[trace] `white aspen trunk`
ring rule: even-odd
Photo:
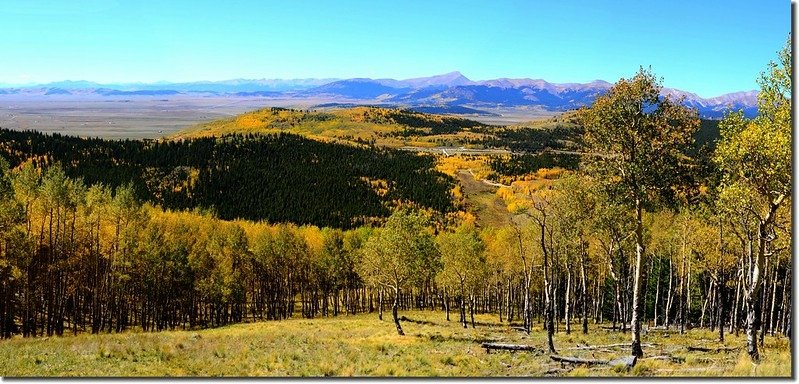
[[[564,310],[565,324],[565,328],[566,334],[570,334],[571,330],[570,323],[570,309],[571,287],[571,271],[567,267],[567,279],[565,297],[565,306]]]
[[[636,198],[636,254],[635,269],[633,281],[633,295],[631,327],[632,339],[632,355],[638,357],[643,357],[643,352],[641,346],[640,333],[641,329],[640,318],[643,300],[641,296],[642,295],[641,282],[643,265],[642,264],[645,251],[644,246],[642,215],[642,209],[640,200]]]

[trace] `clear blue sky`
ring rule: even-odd
[[[692,1],[533,1],[438,1],[340,0],[318,1],[131,0],[123,1],[83,0],[1,0],[0,5],[0,82],[13,84],[67,80],[86,80],[106,82],[222,80],[234,78],[387,77],[399,79],[432,75],[457,70],[474,80],[508,77],[542,78],[554,82],[585,82],[600,78],[612,82],[631,75],[642,65],[651,65],[667,86],[693,91],[706,98],[733,91],[756,89],[755,78],[776,55],[790,32],[790,4],[789,0]]]

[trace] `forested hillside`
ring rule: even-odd
[[[399,146],[408,144],[421,145],[431,145],[454,135],[461,134],[465,137],[477,137],[471,131],[484,131],[484,125],[478,122],[451,116],[435,115],[417,112],[411,110],[361,106],[329,110],[301,110],[271,107],[243,114],[229,119],[217,120],[192,127],[174,136],[176,138],[218,136],[234,133],[293,133],[321,140],[337,140],[364,143],[377,143],[383,146]]]
[[[440,146],[454,147],[463,146],[482,149],[505,149],[519,153],[539,152],[548,149],[577,151],[581,148],[583,130],[578,122],[574,111],[568,111],[559,116],[506,126],[488,125],[459,117],[424,113],[411,110],[369,106],[354,106],[354,107],[323,110],[301,110],[271,107],[243,114],[232,118],[212,121],[188,128],[173,138],[208,137],[232,134],[269,133],[292,133],[323,141],[329,141],[376,144],[385,147],[396,147],[410,145],[423,147]],[[703,120],[700,130],[696,132],[697,146],[711,145],[719,136],[718,120]]]
[[[233,135],[170,141],[116,141],[0,130],[0,155],[9,159],[13,168],[27,161],[39,166],[61,163],[67,176],[81,179],[88,185],[101,184],[114,188],[130,183],[138,199],[151,202],[167,209],[181,210],[198,208],[212,211],[224,220],[237,218],[347,228],[389,215],[391,206],[410,204],[444,213],[453,211],[449,190],[455,185],[451,178],[433,169],[434,157],[395,150],[320,142],[285,133],[266,135]]]

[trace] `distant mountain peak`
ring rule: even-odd
[[[448,73],[427,77],[414,78],[403,80],[400,82],[414,88],[422,88],[432,86],[446,86],[448,87],[457,86],[471,85],[476,84],[458,71],[453,71]]]
[[[712,102],[719,104],[733,104],[737,103],[747,105],[757,105],[759,92],[756,90],[752,90],[750,91],[744,91],[734,92],[722,95],[708,99]]]
[[[586,84],[589,85],[599,87],[608,87],[608,88],[613,86],[613,84],[606,81],[604,80],[598,79]]]

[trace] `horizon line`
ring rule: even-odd
[[[75,80],[69,79],[46,81],[33,81],[22,83],[0,82],[0,88],[31,88],[39,86],[46,86],[56,83],[90,83],[102,86],[109,85],[141,85],[211,83],[221,83],[233,81],[298,81],[321,80],[333,82],[360,79],[377,81],[382,80],[405,81],[437,77],[455,74],[462,76],[471,82],[478,83],[499,80],[519,80],[542,81],[554,85],[560,85],[575,84],[584,85],[598,82],[602,82],[612,85],[617,83],[603,79],[595,79],[585,82],[570,81],[566,82],[553,82],[542,78],[522,77],[498,77],[486,79],[473,80],[458,70],[427,76],[422,76],[399,79],[392,77],[288,77],[284,78],[278,77],[267,78],[267,77],[256,78],[238,77],[215,80],[202,79],[196,80],[165,80],[145,81],[141,80],[125,81],[101,81],[82,79]],[[671,89],[691,93],[703,99],[710,99],[736,93],[760,92],[758,89],[740,90],[722,93],[716,96],[706,97],[692,91],[663,85],[663,89]]]

